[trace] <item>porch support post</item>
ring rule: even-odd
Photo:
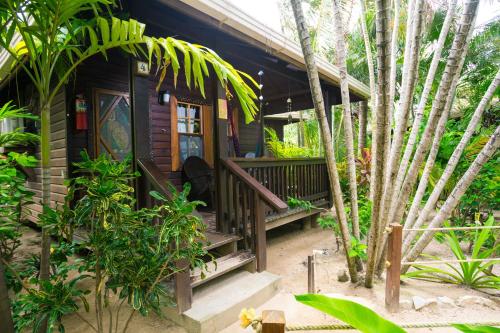
[[[215,138],[214,143],[214,153],[215,157],[214,161],[216,189],[216,217],[217,231],[228,233],[229,231],[229,223],[227,223],[225,213],[227,210],[227,180],[224,174],[220,159],[228,159],[228,141],[227,137],[228,125],[228,111],[226,97],[226,91],[219,81],[216,79],[212,79],[213,91],[213,101],[214,119],[213,123],[215,124],[214,133]]]
[[[332,138],[334,137],[334,130],[332,122],[333,114],[332,107],[332,103],[330,97],[330,93],[328,89],[324,89],[326,90],[323,90],[323,97],[325,106],[325,110],[328,123],[328,124]],[[329,203],[333,203],[332,190],[328,184],[328,199]]]
[[[133,151],[134,157],[133,162],[136,171],[137,165],[136,161],[139,159],[151,159],[151,139],[149,101],[149,78],[147,77],[136,75],[133,69],[135,65],[135,60],[129,57],[131,66],[129,70],[130,74],[130,100],[132,120],[131,133],[133,141]],[[146,181],[143,175],[136,182],[137,191],[136,192],[138,207],[145,207],[152,203],[149,194],[150,188],[150,184]]]

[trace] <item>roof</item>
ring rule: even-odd
[[[297,43],[245,13],[240,8],[225,0],[176,0],[209,17],[218,21],[222,31],[226,25],[239,33],[239,38],[245,41],[251,40],[270,54],[288,61],[297,67],[305,71],[306,67],[301,47]],[[316,62],[319,74],[322,79],[337,86],[340,86],[340,75],[339,68],[322,57],[316,56]],[[348,76],[349,90],[367,100],[370,96],[369,87],[351,76]],[[160,2],[168,3],[172,6],[172,0],[160,0]]]
[[[301,115],[300,116],[300,111],[293,111],[289,112],[286,112],[277,114],[267,115],[264,116],[264,119],[271,120],[275,120],[288,121],[295,122],[300,121]],[[303,112],[302,116],[303,120],[310,120],[310,114],[307,112]]]
[[[252,41],[270,54],[288,61],[295,66],[305,71],[305,64],[302,50],[298,44],[285,36],[253,18],[231,3],[224,0],[158,0],[171,6],[177,3],[181,3],[200,13],[209,17],[218,22],[221,29],[225,26],[236,32],[239,38],[245,41]],[[340,86],[340,75],[338,67],[332,64],[323,58],[316,56],[316,62],[320,78],[336,86]],[[348,76],[349,89],[353,93],[365,99],[370,97],[369,87],[352,77]],[[0,51],[0,85],[4,80],[11,69],[11,59],[6,50]]]

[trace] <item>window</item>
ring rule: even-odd
[[[177,130],[179,137],[179,156],[182,163],[190,156],[197,156],[203,159],[203,149],[202,116],[201,117],[202,109],[200,105],[184,103],[179,102],[177,105]]]

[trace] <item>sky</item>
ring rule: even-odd
[[[247,14],[260,21],[276,31],[281,31],[280,14],[278,3],[279,0],[226,0],[242,9]],[[484,25],[495,17],[500,15],[500,0],[480,0],[480,4],[476,26]],[[360,12],[355,8],[353,11],[353,16]],[[355,17],[351,22],[355,21]],[[464,1],[459,0],[459,3]]]

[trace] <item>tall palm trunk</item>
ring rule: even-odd
[[[311,45],[310,37],[302,9],[300,0],[291,0],[293,10],[299,36],[301,46],[304,56],[313,101],[317,118],[320,124],[320,129],[324,145],[328,172],[329,176],[330,186],[333,192],[336,214],[338,218],[347,264],[352,283],[357,282],[358,278],[356,268],[353,260],[348,255],[351,245],[350,238],[340,185],[338,172],[336,164],[331,135],[326,115],[322,92],[314,55]]]
[[[376,146],[377,135],[376,134],[376,112],[374,112],[375,108],[376,100],[376,83],[375,78],[374,63],[372,53],[370,40],[366,22],[366,7],[365,0],[360,0],[361,19],[360,19],[363,38],[365,49],[369,77],[370,97],[370,101],[369,105],[372,113],[371,116],[372,142],[372,147]],[[370,173],[371,171],[371,176],[369,192],[369,197],[372,201],[373,185],[374,165],[372,162]]]
[[[406,203],[417,179],[419,169],[425,156],[429,151],[431,140],[436,129],[437,121],[441,115],[445,107],[454,76],[461,70],[460,65],[462,59],[465,55],[464,48],[470,32],[473,28],[477,11],[479,0],[468,0],[464,9],[459,27],[454,39],[452,47],[449,54],[447,62],[429,117],[428,121],[404,181],[396,204],[393,201],[388,221],[400,223],[406,207]]]
[[[391,120],[393,119],[394,111],[395,107],[394,106],[396,87],[397,62],[398,37],[400,16],[400,0],[394,0],[394,7],[393,24],[392,22],[393,27],[391,39],[391,61],[390,84],[390,90],[389,94],[391,109]]]
[[[389,198],[391,204],[390,211],[392,211],[395,204],[397,204],[397,200],[410,160],[420,129],[425,107],[429,98],[433,83],[435,79],[445,42],[451,26],[456,7],[457,0],[450,0],[446,16],[437,42],[435,48],[433,56],[427,75],[423,90],[420,97],[419,103],[415,112],[415,115],[403,156],[400,161],[399,168],[396,179],[394,182],[392,194]]]
[[[339,0],[333,0],[332,2],[336,44],[336,55],[337,65],[339,69],[340,79],[341,96],[344,116],[344,133],[347,155],[347,170],[349,182],[350,198],[352,226],[353,235],[359,240],[360,236],[358,209],[357,184],[356,177],[356,170],[353,133],[351,105],[350,102],[346,60],[346,50],[342,16],[340,10]]]
[[[405,226],[408,227],[420,228],[428,218],[429,214],[434,208],[446,184],[450,178],[458,163],[462,154],[470,140],[484,112],[494,95],[500,83],[500,71],[498,71],[495,77],[476,109],[460,141],[454,150],[440,178],[434,187],[432,192],[423,209],[418,214],[418,220],[417,217],[417,211],[410,211]],[[409,232],[406,237],[403,244],[403,253],[405,253],[409,248],[416,235],[416,232]],[[415,201],[413,205],[417,205]],[[416,222],[411,222],[416,220]]]
[[[396,128],[390,150],[390,155],[388,159],[388,164],[386,172],[384,176],[384,194],[382,198],[379,220],[383,222],[379,229],[377,242],[384,245],[379,248],[377,256],[377,263],[382,258],[385,251],[385,243],[383,240],[385,227],[388,223],[388,219],[390,203],[390,198],[394,189],[393,184],[395,178],[403,141],[412,103],[418,70],[419,56],[423,16],[423,0],[417,0],[413,6],[413,20],[409,29],[411,37],[406,40],[407,44],[405,49],[409,50],[409,57],[405,62],[405,69],[403,75],[403,87],[398,107],[396,123]]]
[[[50,105],[48,102],[44,102],[43,96],[39,96],[41,101],[40,105],[41,125],[40,139],[42,183],[42,206],[50,206],[51,196],[51,188],[50,154],[51,148],[50,143],[51,139],[50,120]],[[44,280],[48,280],[50,276],[50,232],[46,227],[42,227],[41,253],[40,262],[40,279]]]
[[[371,226],[368,239],[368,257],[365,280],[365,286],[371,288],[373,284],[374,271],[378,249],[377,239],[380,226],[379,215],[381,208],[381,200],[383,193],[383,181],[386,156],[388,154],[386,141],[390,134],[390,115],[389,92],[390,66],[390,29],[389,24],[390,0],[376,0],[376,24],[377,36],[376,40],[377,50],[377,71],[378,75],[377,89],[375,139],[376,143],[373,146],[373,169],[372,177],[373,183],[371,196],[372,198]]]
[[[459,203],[460,199],[472,182],[482,167],[496,151],[500,146],[500,142],[499,138],[500,134],[500,126],[498,126],[492,136],[465,173],[458,182],[449,196],[437,214],[429,225],[429,228],[435,228],[439,227],[450,217],[451,213]],[[428,230],[423,233],[415,245],[409,250],[408,254],[404,257],[403,261],[410,262],[415,261],[428,244],[432,241],[433,237],[436,232]],[[409,264],[401,268],[403,273],[409,269]]]

